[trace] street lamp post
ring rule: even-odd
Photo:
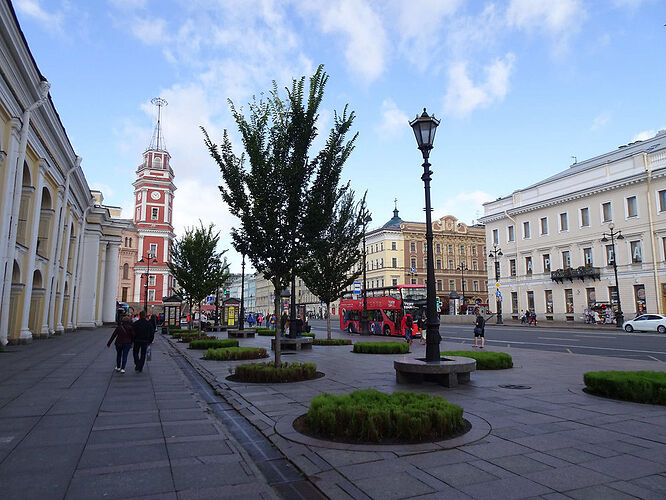
[[[425,200],[426,226],[427,266],[427,298],[426,313],[427,317],[426,326],[426,362],[440,362],[440,350],[439,317],[436,307],[436,296],[433,243],[433,234],[431,216],[430,184],[432,172],[430,168],[429,155],[433,145],[436,129],[440,122],[433,116],[429,116],[424,108],[423,114],[409,123],[414,132],[418,147],[423,157],[423,173],[421,178],[424,182]]]
[[[612,222],[609,226],[609,233],[604,232],[601,241],[605,243],[608,242],[608,237],[610,237],[612,252],[612,263],[614,272],[616,293],[617,293],[617,300],[618,306],[615,314],[616,320],[616,326],[619,328],[623,328],[623,314],[621,306],[617,269],[616,258],[615,239],[620,240],[625,239],[620,230],[616,231],[614,229],[614,225]]]
[[[245,317],[244,298],[244,280],[245,258],[245,254],[242,254],[242,264],[241,287],[241,291],[240,314],[239,330],[244,330]]]
[[[144,313],[148,314],[147,313],[148,292],[150,272],[151,259],[153,264],[157,264],[158,262],[150,252],[147,252],[145,258],[143,256],[138,262],[147,265],[147,272],[144,274],[146,278],[146,282],[144,286]]]
[[[292,261],[291,291],[290,302],[289,335],[294,337],[301,332],[296,328],[296,282],[295,278],[296,266]],[[295,247],[301,240],[296,236],[293,240],[293,246]]]
[[[362,315],[359,326],[361,336],[362,335],[369,335],[368,327],[367,306],[367,284],[366,269],[367,265],[366,260],[366,237],[367,225],[372,221],[372,217],[368,214],[363,221],[364,226],[363,231],[363,308]]]
[[[495,277],[496,283],[499,283],[500,277],[500,270],[498,264],[498,258],[504,256],[501,250],[497,244],[493,244],[493,250],[490,251],[489,256],[490,258],[494,259],[494,263]],[[496,312],[497,310],[496,324],[500,325],[503,324],[502,311],[502,303],[500,295],[498,295],[499,289],[496,292]]]
[[[464,272],[469,270],[466,265],[465,263],[461,263],[457,268],[457,270],[461,272],[461,284],[462,290],[461,305],[463,309],[462,309],[464,312],[465,300],[465,289]]]

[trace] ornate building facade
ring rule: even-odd
[[[0,2],[0,150],[0,343],[20,343],[82,327],[93,327],[115,319],[115,299],[118,253],[123,223],[113,220],[109,209],[94,200],[81,167],[82,160],[74,151],[48,92],[49,84],[39,70],[28,46],[10,2]]]

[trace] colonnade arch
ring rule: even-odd
[[[30,209],[31,201],[34,189],[32,186],[32,180],[29,166],[27,162],[24,162],[22,176],[22,189],[20,195],[20,200],[16,238],[16,242],[24,246],[28,245],[27,237],[29,233],[28,230]]]
[[[49,243],[50,230],[55,212],[53,208],[53,202],[51,194],[48,188],[45,185],[42,190],[42,197],[40,209],[40,213],[36,254],[48,259],[50,246]]]

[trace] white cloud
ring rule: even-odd
[[[147,0],[109,0],[109,3],[113,6],[119,9],[132,10],[141,9],[145,8],[147,4]]]
[[[62,12],[47,12],[40,4],[39,0],[15,0],[14,3],[18,11],[31,17],[41,23],[48,31],[57,32],[62,32],[63,16]]]
[[[607,112],[603,112],[594,118],[593,122],[590,128],[591,131],[597,131],[601,129],[606,126],[609,122],[611,118],[611,113],[606,111]]]
[[[640,132],[633,137],[630,142],[641,141],[645,140],[650,139],[656,135],[657,131],[655,130],[646,130]]]
[[[452,197],[449,197],[441,204],[438,199],[434,198],[433,202],[436,206],[433,212],[433,217],[440,218],[446,215],[452,215],[459,219],[459,221],[470,225],[483,214],[483,204],[496,198],[484,191],[476,190],[477,191],[461,192]]]
[[[400,135],[408,128],[407,125],[409,119],[408,115],[398,108],[395,102],[390,99],[386,99],[382,102],[381,111],[382,121],[377,125],[376,130],[382,139],[387,140]]]
[[[447,112],[460,116],[466,115],[478,108],[486,107],[497,101],[501,101],[508,94],[509,80],[514,65],[515,57],[512,53],[508,53],[503,59],[497,59],[492,63],[484,68],[485,76],[485,81],[475,84],[469,76],[467,62],[456,62],[449,70],[449,81],[447,93],[445,99],[445,108]]]
[[[345,58],[351,72],[360,76],[364,82],[369,83],[379,77],[384,70],[386,54],[388,47],[388,40],[380,17],[365,0],[339,0],[335,1],[322,1],[303,5],[302,10],[313,11],[318,15],[323,33],[335,33],[342,34],[345,39]]]
[[[160,18],[154,18],[150,17],[144,18],[136,17],[132,23],[131,30],[132,34],[139,40],[148,45],[160,45],[165,44],[169,41],[169,37],[167,33],[167,24],[165,20]]]

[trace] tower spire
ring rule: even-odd
[[[165,141],[162,135],[161,124],[161,111],[162,107],[166,107],[168,103],[164,98],[156,97],[151,99],[151,103],[156,106],[158,110],[157,115],[157,122],[152,137],[151,142],[148,149],[152,150],[161,151],[166,151]]]

